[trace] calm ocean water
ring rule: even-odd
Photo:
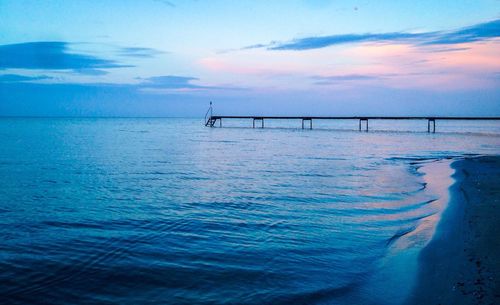
[[[225,128],[206,128],[200,119],[0,119],[0,304],[235,304],[396,304],[404,300],[415,276],[416,255],[432,236],[420,227],[437,222],[432,217],[442,210],[438,194],[428,187],[419,160],[476,154],[498,154],[500,150],[500,124],[493,122],[437,122],[437,134],[426,134],[426,122],[370,122],[371,132],[356,132],[357,122],[327,123],[316,122],[314,131],[297,129],[301,122],[266,122],[267,129],[242,128],[252,122],[224,122]]]

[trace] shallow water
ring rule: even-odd
[[[406,291],[395,294],[388,285],[374,284],[390,273],[390,281],[409,287],[411,279],[404,267],[415,263],[415,255],[432,238],[422,226],[434,226],[443,207],[438,200],[442,195],[427,186],[419,160],[461,156],[465,154],[498,154],[500,150],[500,124],[495,122],[437,122],[437,134],[426,134],[426,122],[370,122],[370,132],[356,132],[357,122],[315,123],[315,130],[298,130],[300,122],[266,122],[266,129],[243,128],[252,122],[224,122],[225,128],[206,128],[200,119],[47,119],[0,119],[0,235],[0,298],[11,303],[90,304],[162,304],[175,303],[198,304],[229,303],[262,304],[308,304],[397,303]]]

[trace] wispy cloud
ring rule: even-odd
[[[253,49],[264,48],[272,46],[278,44],[278,42],[274,41],[273,41],[268,44],[258,44],[246,46],[241,48],[240,50],[248,50]]]
[[[176,6],[172,1],[164,0],[153,0],[156,2],[163,4],[172,8],[175,8]]]
[[[274,41],[267,44],[259,44],[243,47],[242,50],[260,48],[266,48],[269,50],[292,50],[297,51],[324,48],[330,46],[353,43],[372,42],[392,42],[409,43],[419,45],[448,45],[472,42],[480,41],[500,37],[500,19],[478,24],[452,31],[442,31],[415,33],[400,32],[382,33],[347,34],[324,36],[320,36],[306,37],[285,42],[278,42]]]
[[[64,85],[73,86],[91,87],[118,88],[155,94],[160,93],[204,92],[212,90],[224,90],[235,91],[244,90],[248,89],[231,85],[204,85],[193,83],[200,80],[196,77],[168,75],[164,76],[144,77],[136,77],[134,82],[123,83],[105,82],[76,82],[70,79],[58,78],[45,75],[38,75],[32,76],[17,74],[0,74],[0,83],[5,85],[10,84],[21,83],[26,85],[39,86]],[[100,75],[101,70],[88,70],[83,73]],[[41,80],[50,80],[46,82],[37,82]]]
[[[142,82],[138,86],[145,88],[168,89],[203,89],[216,88],[214,87],[197,85],[192,83],[192,81],[200,80],[198,78],[194,77],[178,76],[169,75],[165,76],[159,76],[144,78],[136,78]]]
[[[485,40],[493,38],[500,37],[500,19],[499,19],[488,22],[482,23],[475,25],[467,27],[455,31],[440,33],[442,34],[438,35],[433,39],[427,42],[429,44],[456,44],[473,42]]]
[[[311,79],[314,80],[314,84],[319,85],[331,85],[337,83],[343,82],[358,81],[366,81],[377,80],[383,78],[383,76],[381,75],[373,75],[353,74],[348,74],[344,75],[321,76],[312,76]]]
[[[109,74],[109,72],[105,70],[99,69],[91,69],[85,68],[87,69],[78,69],[73,71],[83,75],[94,76],[100,76],[104,75]]]
[[[163,54],[164,52],[154,49],[150,48],[136,47],[127,47],[123,48],[119,48],[118,55],[131,57],[146,58],[151,58],[157,56],[155,55]]]
[[[369,80],[381,78],[378,76],[371,75],[351,74],[347,74],[349,75],[344,75],[324,76],[314,76],[310,78],[317,80],[330,81],[334,81],[355,80]]]
[[[24,82],[35,81],[42,80],[51,79],[53,78],[45,75],[32,76],[28,76],[15,74],[2,74],[4,75],[0,75],[0,83],[3,82],[7,83],[8,82]]]
[[[115,68],[126,67],[129,65],[124,65],[112,60],[89,55],[71,52],[69,48],[69,43],[65,42],[47,42],[33,42],[4,45],[0,45],[0,69],[35,69],[58,70],[76,70]]]
[[[465,51],[470,50],[470,48],[466,47],[453,48],[453,47],[445,47],[441,48],[436,48],[428,49],[429,52],[438,53],[454,52]]]
[[[136,85],[138,89],[144,90],[152,92],[160,92],[164,91],[169,92],[175,91],[176,92],[191,92],[196,91],[219,90],[245,90],[245,88],[227,85],[228,86],[216,86],[202,85],[194,84],[193,81],[198,81],[199,79],[195,77],[167,75],[168,76],[159,76],[144,78],[136,78],[141,81],[138,85]]]
[[[379,42],[402,41],[410,42],[411,41],[418,42],[433,35],[432,33],[419,33],[415,34],[409,33],[395,32],[393,33],[389,33],[375,34],[371,33],[363,34],[352,34],[336,35],[317,37],[309,37],[293,40],[289,42],[280,43],[276,43],[268,46],[268,49],[273,50],[305,50],[322,48],[330,46],[350,43],[371,42]]]

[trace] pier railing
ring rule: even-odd
[[[212,120],[213,115],[213,111],[212,102],[210,102],[210,106],[205,115],[204,122],[205,120],[205,126],[208,126],[213,127],[215,122],[215,121]]]
[[[436,116],[232,116],[212,115],[212,106],[210,106],[209,111],[211,115],[207,119],[207,115],[205,118],[205,126],[214,127],[218,120],[219,124],[219,127],[222,127],[222,120],[231,119],[247,119],[252,120],[252,127],[256,128],[256,121],[260,123],[260,127],[264,129],[264,120],[302,120],[302,129],[306,128],[304,123],[309,122],[309,129],[313,129],[313,120],[359,120],[359,131],[363,130],[362,125],[364,125],[364,130],[369,131],[369,120],[427,120],[427,132],[436,133],[436,120],[461,120],[465,121],[476,120],[500,120],[500,117],[458,117]]]

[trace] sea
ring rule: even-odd
[[[0,124],[0,304],[403,304],[414,287],[418,274],[418,255],[432,238],[443,211],[453,200],[448,188],[454,182],[451,162],[467,156],[500,154],[500,121],[436,121],[436,133],[427,133],[427,121],[370,121],[369,131],[358,131],[358,121],[314,121],[313,129],[301,129],[301,121],[265,121],[265,128],[253,128],[250,120],[223,121],[223,128],[208,128],[200,118],[1,118]]]

